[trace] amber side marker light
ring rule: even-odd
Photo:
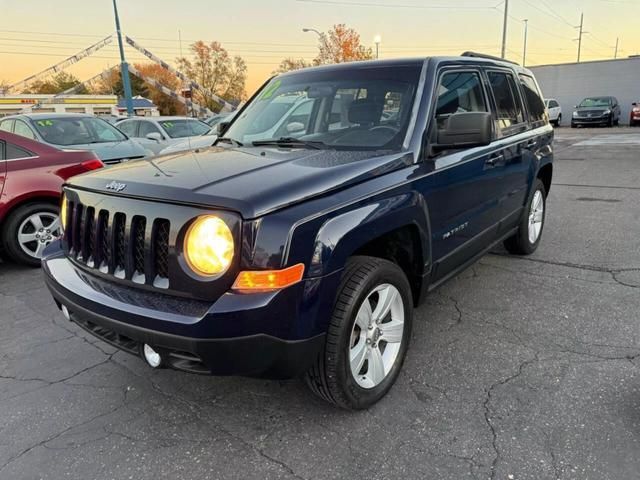
[[[280,270],[246,271],[240,272],[233,285],[232,289],[237,291],[252,292],[278,290],[292,285],[301,281],[304,273],[304,264],[300,263],[284,269]]]
[[[60,215],[60,222],[63,232],[66,228],[66,224],[68,212],[68,204],[67,199],[65,194],[63,192],[61,200]]]

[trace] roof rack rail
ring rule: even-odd
[[[505,62],[520,66],[517,62],[502,58],[486,54],[474,52],[472,51],[466,51],[460,56],[467,57],[482,58],[491,60]]]

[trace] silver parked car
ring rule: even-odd
[[[119,130],[103,120],[90,115],[61,113],[57,114],[50,113],[18,114],[0,119],[0,129],[51,145],[57,148],[92,151],[106,164],[114,164],[135,159],[143,158],[153,153],[137,142],[129,138]]]
[[[146,148],[158,154],[164,149],[176,143],[182,142],[189,138],[197,138],[209,131],[210,127],[206,124],[196,119],[183,117],[166,117],[143,117],[131,118],[121,121],[116,124],[117,128],[127,135],[137,140]]]

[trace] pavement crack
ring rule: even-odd
[[[516,372],[513,374],[499,381],[492,384],[486,391],[485,399],[483,404],[485,421],[490,431],[492,439],[492,445],[495,455],[491,465],[491,480],[496,479],[497,467],[502,455],[498,443],[498,434],[492,420],[491,402],[493,397],[493,393],[496,388],[503,386],[520,377],[523,373],[526,367],[538,361],[538,353],[536,352],[534,356],[520,363]]]

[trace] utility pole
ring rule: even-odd
[[[574,27],[579,29],[579,38],[577,39],[578,43],[577,62],[578,63],[580,63],[581,53],[581,48],[583,35],[589,32],[585,32],[583,29],[583,25],[584,15],[585,14],[581,13],[581,17],[580,24],[578,27]]]
[[[527,42],[528,32],[528,19],[524,19],[525,28],[524,31],[524,42],[523,55],[522,64],[524,68],[526,65]]]
[[[128,65],[125,59],[124,50],[122,39],[119,17],[116,2],[116,0],[113,0],[117,36],[119,48],[121,64],[121,74],[127,111],[127,115],[130,117],[134,115],[131,87],[130,82]]]
[[[619,36],[616,40],[616,44],[615,48],[614,59],[617,59],[619,43]]]
[[[502,41],[501,58],[505,58],[506,56],[506,52],[507,30],[508,20],[509,4],[509,0],[505,0],[504,9],[503,33]]]

